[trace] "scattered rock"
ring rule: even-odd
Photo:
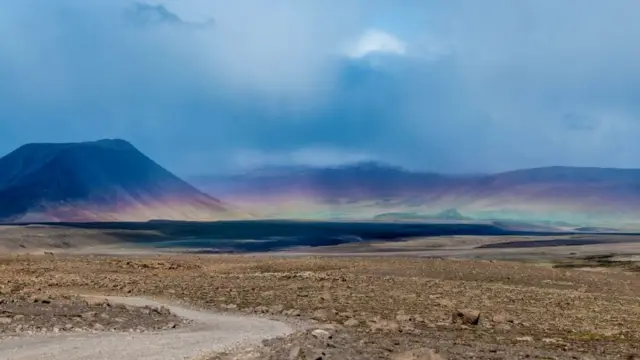
[[[331,338],[331,334],[327,331],[322,329],[316,329],[311,332],[311,335],[318,339],[327,340]]]
[[[160,306],[160,307],[156,309],[157,313],[163,316],[167,316],[171,314],[171,313],[170,309],[164,306]],[[227,306],[235,306],[236,309],[238,305],[233,304]]]
[[[345,326],[352,327],[358,326],[360,323],[357,319],[353,318],[351,318],[343,323]]]
[[[239,354],[237,354],[233,356],[233,360],[260,360],[262,359],[261,355],[262,356],[260,352],[256,350],[249,350],[251,351],[246,351]]]
[[[97,312],[93,311],[89,311],[91,312],[86,312],[81,315],[81,318],[85,320],[92,320],[96,318],[97,316]]]
[[[468,309],[460,309],[452,312],[452,323],[460,323],[470,325],[478,325],[480,320],[480,311],[476,310]]]
[[[269,310],[270,313],[273,314],[279,314],[283,312],[284,310],[284,306],[282,305],[273,305]]]
[[[109,306],[111,305],[107,299],[106,298],[92,297],[85,297],[85,302],[87,306]]]
[[[499,324],[510,323],[514,323],[515,320],[512,316],[504,314],[500,314],[493,316],[492,319],[493,322]]]
[[[287,316],[296,317],[297,317],[301,315],[301,311],[297,309],[289,309],[284,311],[283,310],[283,315]]]
[[[446,360],[438,354],[434,350],[427,348],[420,348],[405,352],[394,355],[390,358],[393,360]]]
[[[123,308],[128,311],[133,312],[138,310],[138,308],[134,306],[126,305],[122,305],[122,309]]]
[[[31,301],[34,303],[46,304],[50,304],[52,301],[49,297],[43,296],[35,296],[31,298]]]
[[[454,306],[453,302],[450,301],[446,299],[439,299],[435,302],[439,305],[443,307],[451,308]]]
[[[332,301],[332,297],[331,293],[327,292],[321,294],[319,298],[324,301]]]
[[[314,311],[312,315],[312,319],[320,321],[330,321],[335,319],[335,314],[332,312],[326,309],[319,309],[315,311]]]
[[[517,336],[516,341],[526,342],[529,342],[534,341],[533,337],[529,336],[524,336],[522,337],[518,337]]]
[[[372,330],[388,331],[397,331],[400,329],[400,325],[395,321],[385,320],[379,320],[370,324],[370,326]]]
[[[299,358],[301,356],[302,352],[300,346],[294,346],[290,351],[288,357],[289,360],[295,360]]]
[[[616,329],[602,329],[596,332],[598,333],[605,336],[610,337],[617,335],[621,333],[621,331]]]
[[[170,312],[168,308],[158,308],[145,314],[142,308],[122,305],[110,306],[98,306],[106,304],[104,298],[100,299],[90,298],[86,300],[81,300],[75,297],[60,296],[51,301],[52,297],[39,295],[31,296],[12,297],[10,301],[2,305],[0,311],[0,333],[45,333],[51,331],[57,333],[61,332],[100,331],[107,329],[114,331],[143,331],[176,328],[184,321]]]
[[[306,359],[313,360],[323,360],[327,359],[327,355],[325,351],[322,349],[316,349],[309,350],[306,356]]]
[[[325,323],[321,324],[317,327],[320,329],[331,331],[336,331],[343,327],[342,326],[338,324],[332,323]]]
[[[222,309],[221,304],[237,303],[244,311],[279,312],[286,316],[312,315],[321,322],[310,329],[280,340],[275,340],[254,352],[254,359],[308,360],[317,355],[324,359],[430,359],[409,349],[428,347],[442,352],[433,355],[457,359],[474,358],[560,358],[589,360],[602,357],[621,358],[637,350],[638,325],[625,317],[635,303],[636,283],[631,276],[625,277],[629,282],[619,287],[606,279],[605,274],[533,267],[526,265],[506,263],[491,269],[471,260],[462,262],[421,259],[407,267],[403,260],[377,260],[372,264],[357,259],[274,261],[226,262],[217,270],[217,260],[202,266],[202,270],[167,274],[140,266],[153,260],[131,260],[133,265],[124,267],[124,259],[99,257],[80,264],[78,260],[60,259],[53,269],[51,260],[39,265],[42,259],[22,260],[0,286],[4,290],[13,289],[10,295],[0,295],[11,306],[16,299],[42,311],[57,307],[59,315],[47,325],[29,312],[25,319],[16,320],[14,308],[0,316],[9,316],[13,323],[0,326],[0,332],[9,336],[18,328],[37,334],[55,325],[61,333],[65,324],[70,323],[78,330],[148,331],[153,323],[136,319],[156,321],[160,329],[170,325],[153,310],[95,306],[61,309],[59,297],[50,305],[29,303],[31,294],[83,289],[100,293],[120,293],[127,286],[139,294],[160,295],[176,288],[176,300],[191,302],[196,306]],[[569,293],[538,291],[538,277],[552,275],[562,280],[570,279],[577,284]],[[523,287],[507,287],[502,283],[507,275],[527,281]],[[328,342],[311,334],[313,329],[326,331],[332,337]],[[528,329],[501,311],[509,312],[532,325]],[[614,340],[601,336],[610,334],[602,329],[621,329]],[[9,260],[0,261],[0,273],[9,274]],[[582,341],[585,328],[593,332],[595,341]],[[336,330],[323,327],[328,323],[345,325]],[[260,294],[275,287],[294,291],[270,291],[266,297]],[[619,288],[622,295],[611,304],[611,297]],[[397,329],[397,332],[370,331],[369,326],[376,329]],[[470,316],[460,309],[480,309]],[[580,283],[577,279],[589,275],[589,282]],[[339,276],[347,276],[348,282],[337,282]],[[124,323],[114,323],[118,317],[125,319]],[[198,258],[194,262],[203,263],[210,261]],[[407,332],[412,327],[422,333]],[[171,319],[177,326],[181,320]],[[387,320],[375,319],[376,314]],[[623,335],[625,342],[616,340]],[[223,360],[234,359],[231,354]]]

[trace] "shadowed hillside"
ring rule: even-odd
[[[0,159],[0,221],[142,221],[152,219],[174,219],[207,220],[224,219],[239,216],[220,201],[199,191],[154,162],[125,140],[102,140],[94,142],[55,144],[27,144]]]
[[[475,219],[537,221],[552,221],[561,226],[607,223],[629,224],[636,223],[640,212],[640,170],[630,169],[555,167],[529,169],[486,175],[455,176],[433,173],[414,172],[374,163],[367,163],[331,168],[307,168],[303,167],[281,168],[276,171],[260,170],[237,175],[201,177],[193,180],[197,186],[224,199],[252,209],[273,217],[299,215],[310,218],[347,218],[440,219],[451,209],[455,209],[455,217],[459,219]]]

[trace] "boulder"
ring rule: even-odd
[[[452,323],[461,323],[467,325],[478,325],[480,321],[480,315],[481,315],[480,311],[471,309],[457,309],[452,314]]]
[[[323,340],[327,340],[331,338],[331,334],[327,331],[322,329],[316,329],[311,332],[311,335],[316,338],[319,339]]]

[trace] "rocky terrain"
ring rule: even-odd
[[[0,286],[5,299],[43,293],[61,296],[66,294],[93,293],[161,298],[206,309],[287,319],[307,324],[307,330],[282,338],[267,340],[257,347],[235,348],[224,353],[210,354],[206,359],[576,359],[633,359],[640,350],[640,277],[626,268],[597,267],[592,263],[587,272],[580,267],[571,268],[565,263],[560,267],[512,262],[423,259],[394,257],[380,258],[330,258],[312,257],[287,259],[262,256],[198,256],[90,257],[13,256],[0,259]]]
[[[120,332],[130,331],[141,332],[177,328],[184,325],[184,321],[170,312],[168,308],[160,307],[137,307],[125,305],[115,304],[100,298],[80,298],[72,296],[58,296],[36,295],[28,296],[29,292],[21,292],[14,293],[15,288],[3,288],[0,300],[0,338],[24,334],[78,332],[99,332],[103,331]]]

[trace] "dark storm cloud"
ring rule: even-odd
[[[216,2],[194,0],[146,2],[129,1],[29,0],[0,4],[0,152],[6,152],[23,143],[37,141],[77,141],[108,137],[125,137],[167,167],[183,173],[211,172],[263,163],[310,163],[325,164],[374,159],[411,167],[445,171],[485,171],[556,164],[640,167],[638,135],[640,128],[640,67],[635,60],[640,56],[640,24],[633,17],[640,9],[636,1],[623,0],[612,3],[597,1],[452,1],[443,6],[439,2],[331,1],[316,2],[247,0]],[[383,49],[387,53],[362,54],[373,49]],[[381,23],[387,28],[372,32]]]

